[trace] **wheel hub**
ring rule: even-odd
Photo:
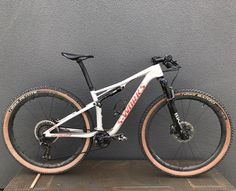
[[[176,132],[172,133],[172,136],[179,142],[185,142],[185,143],[190,141],[193,138],[194,134],[194,129],[193,125],[186,121],[183,121],[179,123],[182,125],[182,129],[183,128],[181,133],[174,131]]]
[[[39,122],[38,122],[35,127],[34,132],[35,138],[41,143],[49,144],[53,143],[57,141],[58,137],[45,137],[43,133],[50,128],[55,125],[55,123],[49,120],[43,120]],[[60,129],[56,128],[51,132],[56,133],[58,133]]]

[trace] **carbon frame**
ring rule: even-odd
[[[122,81],[104,88],[98,90],[94,90],[90,91],[93,101],[78,111],[74,112],[63,118],[58,121],[59,122],[44,132],[45,137],[72,137],[85,138],[92,137],[99,131],[104,131],[103,127],[102,118],[102,108],[99,103],[99,98],[105,95],[109,92],[116,88],[120,88],[122,89],[130,82],[140,77],[144,76],[144,78],[131,98],[126,107],[113,127],[106,132],[111,136],[116,134],[119,130],[133,108],[142,94],[149,83],[153,79],[158,79],[163,77],[163,72],[159,64],[148,67],[141,71]],[[60,129],[65,129],[70,132],[62,133],[51,133],[51,131],[73,118],[90,109],[95,107],[96,111],[96,119],[97,125],[93,132],[85,132],[81,129],[64,128],[60,127]]]

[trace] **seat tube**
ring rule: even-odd
[[[82,61],[77,61],[77,62],[79,65],[82,71],[85,78],[85,79],[90,91],[93,91],[94,89],[93,85],[90,78],[86,68],[83,63]]]
[[[96,112],[96,119],[97,127],[96,125],[95,130],[100,131],[104,131],[103,127],[102,116],[102,108],[100,103],[96,101],[98,101],[98,99],[96,93],[93,91],[90,92],[94,102],[96,102],[97,105],[95,106]]]

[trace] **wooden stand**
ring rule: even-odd
[[[42,174],[37,174],[30,187],[30,189],[33,189],[37,183],[41,175]]]
[[[215,191],[217,190],[232,191],[236,189],[218,172],[214,170],[196,177],[190,178],[177,178],[169,176],[156,169],[147,161],[141,161],[134,160],[124,161],[116,161],[106,160],[100,161],[92,160],[84,161],[78,166],[63,174],[57,175],[45,175],[41,176],[38,174],[35,178],[35,173],[23,168],[20,174],[13,178],[4,191],[17,190],[15,191],[38,190],[43,191],[50,190],[63,191],[61,190],[72,191],[78,191],[82,190],[91,191],[103,191],[107,190],[116,191],[170,191]]]

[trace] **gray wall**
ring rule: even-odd
[[[175,85],[176,88],[198,88],[209,92],[222,100],[227,107],[235,123],[236,107],[234,96],[236,92],[235,82],[236,64],[236,1],[222,0],[201,0],[197,1],[193,0],[153,0],[147,1],[137,0],[103,1],[99,0],[81,1],[72,0],[62,1],[57,0],[51,1],[40,0],[36,1],[0,1],[0,106],[2,114],[12,98],[23,90],[38,85],[47,84],[66,88],[78,95],[85,103],[90,101],[86,85],[81,72],[77,66],[60,56],[61,51],[90,54],[95,55],[95,59],[88,61],[87,67],[97,88],[113,83],[141,70],[150,65],[150,56],[171,54],[182,64],[183,68]],[[144,157],[139,149],[137,134],[139,119],[147,104],[157,96],[158,88],[154,81],[147,90],[121,131],[129,137],[129,142],[115,143],[106,150],[94,153],[88,157],[92,158],[121,159],[139,159]],[[20,168],[19,166],[8,153],[0,136],[0,187],[4,187]],[[228,156],[219,167],[220,171],[231,181],[236,179],[235,157],[236,153],[236,145],[234,141],[231,151]],[[127,91],[106,103],[104,112],[105,128],[111,127],[115,120],[111,116],[113,106],[112,102],[125,95],[131,96],[131,91]],[[138,83],[138,81],[129,86],[130,90],[134,90]]]

